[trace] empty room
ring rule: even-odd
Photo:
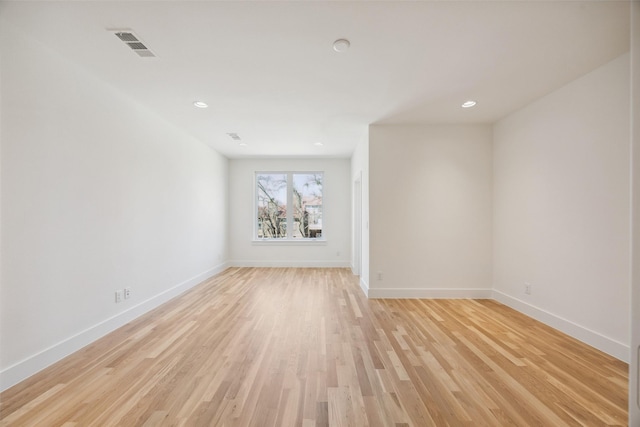
[[[633,1],[190,1],[0,1],[0,426],[640,426],[640,114],[640,3]]]

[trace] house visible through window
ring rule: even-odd
[[[322,222],[323,208],[323,172],[256,172],[257,216],[257,239],[317,239],[323,237],[323,226]]]

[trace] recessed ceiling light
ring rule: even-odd
[[[195,107],[202,108],[207,108],[208,106],[209,105],[205,102],[201,101],[197,101],[193,102],[193,104]]]
[[[322,146],[325,145],[321,142],[315,142],[314,145],[317,146]]]
[[[469,108],[474,107],[477,103],[478,102],[471,100],[467,100],[469,101],[465,101],[462,105],[461,104],[462,108]]]
[[[246,145],[248,144],[244,142],[240,142],[239,145],[239,146],[244,147],[248,146]]]
[[[333,49],[337,52],[341,53],[345,52],[349,49],[350,45],[350,44],[349,40],[345,39],[337,39],[333,44]]]

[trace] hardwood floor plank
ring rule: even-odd
[[[492,300],[368,300],[359,289],[358,279],[345,269],[231,268],[12,388],[0,394],[0,426],[304,426],[456,426],[624,426],[627,422],[627,365]]]

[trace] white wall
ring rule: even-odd
[[[524,108],[497,123],[494,128],[494,286],[497,299],[624,360],[628,359],[629,312],[629,55],[624,55]],[[533,286],[530,296],[524,293],[525,281]]]
[[[487,125],[376,125],[370,127],[369,161],[370,196],[370,297],[486,297],[491,295],[491,205],[492,201],[491,144],[491,127]]]
[[[249,266],[350,267],[351,215],[350,161],[346,159],[234,159],[229,161],[229,209],[232,214],[230,218],[230,263],[235,266]],[[308,242],[254,242],[255,188],[255,171],[324,171],[323,200],[323,235],[326,241],[322,243]]]
[[[640,426],[640,397],[639,393],[640,357],[640,2],[634,1],[631,6],[631,26],[632,30],[631,43],[631,97],[632,101],[631,112],[632,149],[633,153],[632,160],[632,235],[631,296],[630,300],[631,320],[631,334],[629,360],[629,426]]]
[[[361,244],[361,253],[360,284],[366,295],[368,295],[369,283],[369,259],[370,255],[369,244],[369,152],[369,144],[368,140],[358,144],[351,157],[351,182],[352,188],[355,181],[361,179],[361,216],[360,220]]]
[[[227,160],[57,54],[9,29],[2,23],[1,106],[2,175],[0,325],[0,386],[4,389],[74,351],[222,269],[227,243]],[[130,286],[133,297],[117,305],[114,300],[114,290]]]

